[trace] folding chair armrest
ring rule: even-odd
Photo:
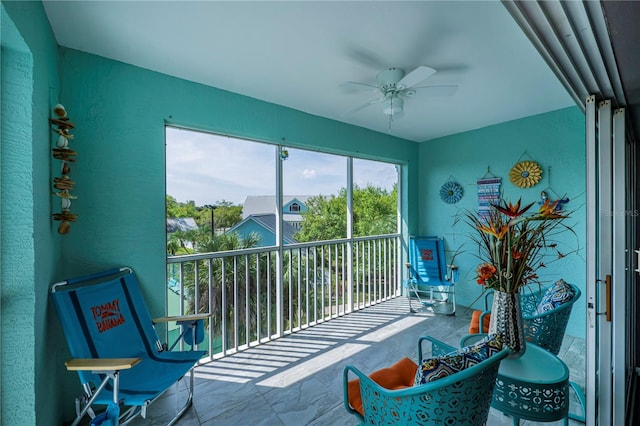
[[[410,262],[406,262],[405,265],[407,269],[408,279],[410,280],[414,279],[413,278],[416,274],[413,268],[413,266]]]
[[[175,321],[178,322],[187,322],[207,319],[212,315],[208,313],[201,313],[199,314],[193,314],[185,315],[171,316],[156,318],[152,320],[154,324],[159,323],[163,323]]]
[[[75,358],[64,363],[68,371],[117,371],[131,368],[141,362],[141,358]]]
[[[450,271],[450,277],[449,275],[450,282],[455,285],[458,281],[459,275],[459,268],[457,265],[453,264],[448,264],[447,267],[448,271]]]

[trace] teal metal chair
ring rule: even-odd
[[[500,362],[509,354],[510,349],[506,346],[500,352],[477,364],[463,370],[428,383],[394,390],[384,388],[354,366],[349,365],[345,366],[343,375],[344,393],[344,402],[346,410],[357,417],[365,425],[446,425],[475,426],[486,425],[493,391]],[[432,348],[431,356],[442,356],[456,349],[430,337],[421,337],[418,341],[418,361],[424,359],[422,346],[424,342],[431,342]],[[362,414],[349,403],[349,391],[350,373],[358,379],[362,405]]]
[[[539,346],[555,355],[559,353],[573,306],[581,295],[580,289],[573,284],[569,284],[573,290],[574,295],[570,300],[544,312],[538,312],[538,307],[548,289],[544,287],[530,289],[524,289],[520,296],[522,311],[524,331],[526,340]],[[487,324],[486,318],[490,315],[491,297],[493,293],[489,292],[485,297],[485,310],[478,315],[474,315],[478,322],[471,325],[476,329],[485,332],[489,331],[484,327],[480,327],[479,324]],[[585,400],[584,392],[576,382],[569,383],[574,392],[584,414]],[[569,418],[585,423],[584,415],[578,415],[574,413],[570,413]]]
[[[85,394],[76,400],[76,418],[72,425],[78,425],[86,414],[91,417],[91,425],[110,425],[126,424],[138,416],[146,417],[147,408],[175,383],[190,372],[190,379],[186,403],[169,424],[174,424],[191,405],[193,394],[193,368],[206,352],[197,350],[174,352],[161,343],[141,294],[136,277],[130,268],[119,268],[56,283],[51,287],[51,297],[58,314],[73,359],[65,363],[68,370],[77,372]],[[192,315],[179,317],[166,317],[155,321],[176,321],[183,329],[182,337],[192,349],[202,339],[203,319],[209,315]],[[106,410],[97,416],[94,410],[95,405],[106,406]],[[128,407],[124,413],[120,415],[120,407]]]
[[[409,241],[409,261],[406,265],[408,270],[408,278],[405,282],[406,293],[409,300],[410,312],[414,312],[410,300],[415,299],[420,303],[426,306],[434,306],[434,312],[450,315],[455,315],[456,302],[455,297],[455,285],[458,279],[458,268],[454,265],[447,265],[444,247],[444,240],[440,237],[424,237],[410,236]],[[446,305],[448,309],[435,309],[435,305]]]

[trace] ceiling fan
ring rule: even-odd
[[[401,116],[404,110],[404,99],[414,96],[418,92],[435,96],[449,96],[455,93],[458,87],[457,85],[444,85],[416,86],[436,73],[436,70],[430,67],[421,65],[408,73],[399,68],[390,68],[379,73],[376,78],[377,85],[357,82],[349,82],[345,85],[353,88],[373,90],[379,94],[379,97],[355,108],[347,112],[350,114],[354,113],[377,103],[381,103],[383,114],[389,116],[390,122],[395,118]]]

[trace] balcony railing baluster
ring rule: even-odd
[[[280,309],[275,304],[276,263],[279,259],[276,247],[262,247],[223,252],[197,254],[167,257],[167,272],[172,284],[167,287],[167,315],[174,315],[208,311],[211,315],[206,324],[208,341],[203,344],[209,349],[210,358],[220,358],[280,336],[275,328],[279,311],[284,319],[284,333],[290,333],[372,305],[401,294],[399,284],[399,235],[354,238],[352,242],[341,240],[286,245],[282,253],[282,270],[285,274],[283,284],[286,288]],[[353,252],[351,256],[345,255],[350,246]]]

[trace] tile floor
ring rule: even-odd
[[[456,347],[461,336],[466,335],[471,312],[467,308],[459,307],[455,316],[435,315],[431,309],[415,306],[418,312],[409,315],[407,298],[397,298],[307,329],[280,339],[198,367],[196,371],[194,405],[177,424],[182,425],[224,426],[229,425],[357,425],[357,419],[346,411],[343,404],[343,367],[349,363],[368,373],[391,364],[405,356],[415,359],[417,338],[422,335],[430,335]],[[180,383],[151,407],[146,420],[136,419],[134,425],[165,425],[174,414],[177,406],[184,401],[184,383]],[[584,340],[566,336],[560,356],[570,366],[571,380],[583,385],[584,381]],[[487,424],[491,426],[510,425],[512,419],[492,409]],[[537,423],[522,421],[523,426]],[[543,424],[560,425],[561,421]],[[570,425],[581,424],[570,420]]]

